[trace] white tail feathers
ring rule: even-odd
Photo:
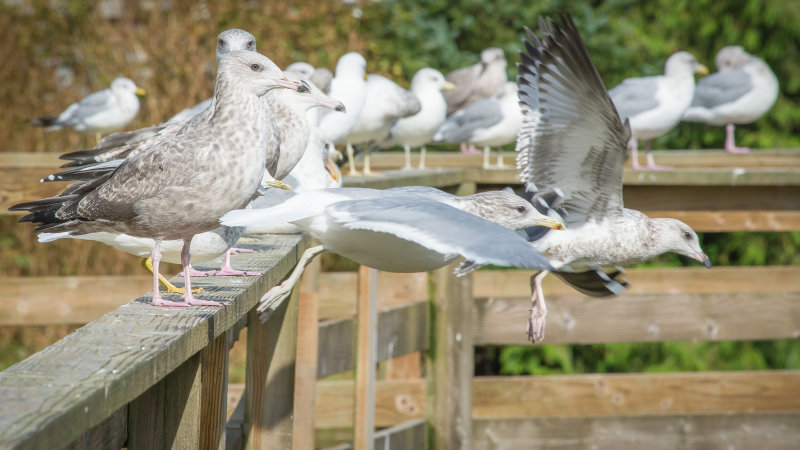
[[[37,236],[38,242],[42,243],[51,242],[59,239],[66,238],[70,237],[71,232],[67,232],[51,233],[39,233]]]

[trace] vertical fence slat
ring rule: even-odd
[[[434,272],[435,285],[431,317],[433,328],[431,332],[433,339],[428,358],[428,405],[427,414],[432,426],[433,435],[429,439],[438,450],[448,449],[470,449],[471,436],[472,381],[474,369],[474,353],[472,327],[473,308],[472,289],[472,276],[456,278],[452,273],[456,262]]]
[[[300,293],[298,311],[297,363],[295,381],[295,405],[293,440],[293,449],[314,449],[314,413],[316,393],[319,327],[318,303],[319,299],[319,274],[321,270],[321,261],[317,257],[305,270],[300,283]]]
[[[279,305],[266,324],[261,324],[255,309],[248,314],[248,334],[245,402],[245,449],[262,449],[291,448],[292,443],[293,411],[297,333],[297,320],[299,297],[299,289],[295,288],[288,300]]]
[[[189,449],[199,448],[200,422],[200,364],[201,356],[198,352],[166,377],[129,404],[128,415],[128,450]]]
[[[232,330],[220,335],[201,352],[201,399],[200,422],[200,449],[225,449],[225,435],[227,392],[228,372],[228,345],[229,335],[232,335]]]
[[[356,369],[354,449],[359,450],[370,450],[374,448],[375,418],[375,385],[377,354],[377,315],[378,293],[378,271],[361,265],[358,274]]]

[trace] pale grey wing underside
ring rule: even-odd
[[[696,107],[712,108],[734,102],[753,89],[751,77],[742,69],[734,69],[723,72],[717,72],[699,80],[695,88],[693,100],[691,106]]]
[[[551,268],[546,259],[527,242],[515,232],[494,223],[444,204],[412,196],[397,196],[370,199],[342,201],[329,206],[326,211],[333,219],[347,228],[389,233],[443,254],[458,254],[477,263],[534,269]]]
[[[645,78],[633,78],[625,80],[620,84],[608,92],[609,95],[619,114],[622,119],[633,117],[644,112],[657,108],[660,104],[655,95],[658,89],[658,77],[647,77]]]
[[[524,113],[518,147],[523,183],[533,184],[540,193],[545,194],[561,189],[564,199],[563,206],[567,213],[566,222],[568,227],[583,224],[589,219],[598,219],[622,213],[622,176],[630,132],[629,125],[622,123],[579,34],[571,20],[561,17],[563,30],[554,30],[552,20],[539,21],[543,36],[541,41],[529,30],[519,69],[518,81],[520,102]]]

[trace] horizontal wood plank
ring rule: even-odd
[[[420,378],[403,380],[376,380],[376,389],[375,426],[380,427],[392,426],[413,419],[423,418],[425,405],[425,379]],[[355,384],[354,380],[340,380],[332,381],[327,380],[318,382],[315,412],[315,428],[346,428],[353,427],[354,396]]]
[[[262,271],[263,276],[232,279],[212,277],[197,281],[197,285],[206,288],[205,298],[233,301],[228,307],[155,308],[149,304],[149,297],[140,297],[80,329],[42,351],[0,373],[0,447],[55,448],[75,440],[81,434],[100,423],[162,379],[228,329],[232,327],[253,308],[262,293],[279,282],[292,268],[307,245],[307,239],[299,236],[266,236],[245,241],[261,252],[239,256],[244,269]]]
[[[800,412],[800,371],[742,371],[732,372],[564,375],[560,376],[480,377],[473,381],[473,417],[477,419],[496,419],[538,417],[577,417],[693,414],[727,414]]]
[[[543,344],[577,344],[627,342],[652,342],[697,340],[705,341],[777,339],[800,337],[800,292],[779,292],[773,293],[659,294],[627,294],[609,299],[596,299],[580,295],[546,296],[548,312],[546,332]],[[488,299],[476,300],[475,345],[501,345],[528,344],[525,327],[531,305],[528,299]]]
[[[473,421],[473,449],[478,450],[633,450],[743,450],[750,449],[773,450],[796,450],[800,440],[800,414],[796,413],[781,414],[755,414],[634,417],[548,418],[509,419],[482,419]]]
[[[378,316],[378,329],[377,362],[384,361],[402,355],[424,350],[427,345],[427,304],[423,302],[416,302],[380,310]],[[320,321],[317,373],[318,378],[323,378],[335,374],[353,370],[355,357],[353,345],[355,339],[354,318]]]
[[[752,211],[649,211],[645,210],[644,213],[651,217],[667,217],[680,220],[692,227],[695,231],[702,232],[759,231],[764,232],[795,231],[800,229],[800,210]]]
[[[321,318],[331,319],[353,317],[355,314],[356,272],[324,272],[320,274],[319,305],[319,314]],[[380,293],[378,303],[380,308],[384,308],[427,299],[429,286],[428,285],[428,273],[399,273],[379,272],[378,279],[378,288]]]

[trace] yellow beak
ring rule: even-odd
[[[696,70],[696,72],[704,76],[709,74],[709,71],[707,67],[703,65],[699,65],[699,66]]]
[[[143,96],[146,95],[146,91],[142,88],[140,87],[136,89],[135,94],[135,95],[139,96]]]
[[[325,168],[326,170],[334,181],[338,181],[341,177],[341,172],[336,164],[329,158],[325,158]]]
[[[544,217],[546,218],[539,219],[537,225],[544,226],[553,229],[558,230],[562,230],[566,228],[564,223],[561,220],[549,217]]]
[[[444,82],[441,89],[444,90],[448,91],[452,91],[456,89],[456,85],[454,83],[447,81]]]
[[[267,183],[268,186],[280,189],[287,190],[292,190],[291,186],[284,182],[279,180],[272,180]]]

